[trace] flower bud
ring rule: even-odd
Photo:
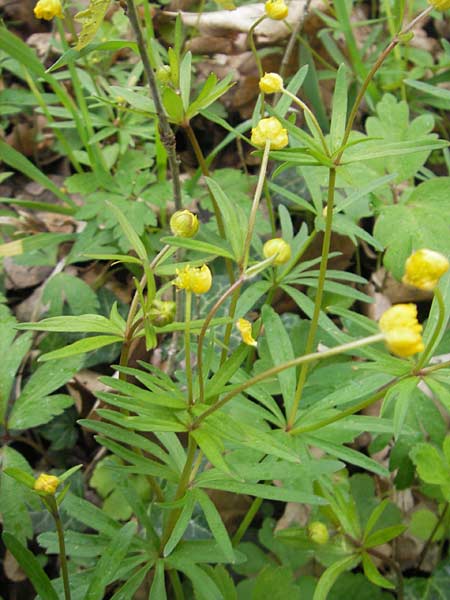
[[[268,17],[275,20],[282,20],[286,18],[288,14],[288,8],[284,1],[285,0],[268,0],[265,4],[265,10]]]
[[[156,77],[159,82],[163,84],[166,84],[170,82],[171,76],[171,69],[169,65],[162,65],[157,69],[156,73]]]
[[[267,73],[259,80],[259,87],[262,92],[266,94],[269,94],[281,92],[283,89],[283,79],[279,74],[275,73]]]
[[[183,289],[198,294],[202,294],[208,292],[212,284],[212,277],[211,272],[208,266],[204,265],[201,267],[192,267],[188,265],[181,270],[176,269],[177,277],[172,283],[179,289]]]
[[[317,544],[323,545],[327,543],[329,539],[329,533],[327,528],[325,524],[319,521],[315,521],[308,525],[308,535],[311,540]]]
[[[55,476],[42,473],[36,480],[34,485],[34,489],[39,492],[42,492],[49,495],[54,495],[58,486],[59,486],[60,482],[59,478]]]
[[[275,256],[273,264],[277,266],[282,265],[286,263],[290,260],[291,256],[291,250],[290,245],[281,238],[274,238],[269,240],[264,244],[263,249],[263,254],[265,258],[269,258]]]
[[[417,307],[413,304],[399,304],[393,306],[383,313],[379,321],[379,325],[380,329],[385,336],[386,344],[391,353],[401,357],[407,357],[423,351],[424,347],[421,334],[422,328],[417,319]]]
[[[176,309],[176,302],[171,301],[154,300],[150,308],[149,315],[150,322],[154,325],[160,327],[172,323],[175,317]]]
[[[174,236],[189,238],[195,236],[199,228],[199,222],[197,216],[188,210],[179,210],[173,214],[170,220],[170,228]]]
[[[407,260],[405,264],[405,273],[402,279],[403,283],[413,286],[426,291],[432,291],[437,285],[442,275],[446,273],[449,268],[449,262],[447,258],[440,253],[427,249],[422,249],[413,253]]]
[[[270,141],[270,149],[281,149],[288,145],[289,141],[287,131],[276,117],[268,117],[260,120],[255,128],[252,129],[251,138],[251,143],[259,147],[264,147],[267,140]]]
[[[250,322],[244,318],[240,318],[236,323],[236,326],[240,333],[242,337],[242,341],[247,345],[256,347],[258,342],[253,338],[252,333],[252,326]]]
[[[444,11],[450,9],[450,0],[428,0],[428,3],[434,7],[436,9],[440,11]]]
[[[62,6],[60,0],[39,0],[35,6],[34,11],[36,18],[41,19],[47,20],[51,20],[55,17],[63,17]]]

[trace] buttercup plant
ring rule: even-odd
[[[445,183],[418,159],[434,150],[438,154],[449,145],[430,132],[415,135],[426,123],[413,121],[415,138],[389,138],[395,111],[405,113],[405,106],[389,95],[389,120],[376,75],[390,73],[389,55],[434,8],[445,10],[449,3],[436,0],[394,36],[383,51],[375,35],[369,46],[377,50],[352,72],[354,93],[348,94],[348,68],[342,64],[337,71],[330,120],[303,83],[313,60],[290,76],[263,71],[252,33],[264,19],[285,20],[290,7],[281,0],[269,0],[247,33],[259,72],[258,103],[250,121],[231,125],[214,104],[232,85],[211,75],[201,84],[194,77],[199,58],[185,51],[181,16],[173,27],[173,48],[157,37],[148,3],[126,0],[107,33],[123,18],[135,35],[130,52],[139,58],[101,75],[86,62],[96,50],[95,35],[110,3],[98,0],[77,17],[84,24],[73,50],[65,42],[64,23],[57,22],[64,52],[53,67],[44,68],[12,34],[0,35],[0,49],[21,62],[42,111],[51,89],[51,105],[46,114],[55,131],[69,123],[77,149],[60,138],[73,170],[57,195],[65,215],[84,224],[71,234],[45,239],[67,254],[54,270],[42,293],[50,311],[42,319],[18,324],[5,307],[0,313],[7,364],[3,374],[0,413],[6,448],[0,500],[4,507],[4,542],[43,599],[130,600],[139,594],[152,600],[213,600],[300,595],[304,566],[312,556],[315,562],[312,600],[325,600],[339,576],[356,568],[364,573],[368,595],[376,585],[404,597],[402,566],[396,550],[408,525],[393,500],[397,488],[413,484],[415,462],[422,474],[421,452],[446,452],[445,424],[434,403],[448,410],[449,364],[438,358],[447,341],[449,264],[443,239],[435,241],[439,252],[423,247],[406,258],[416,233],[401,244],[385,224],[391,211],[415,211],[428,185],[443,212]],[[80,467],[32,476],[32,468],[18,451],[23,443],[39,454],[42,465],[53,457],[52,419],[63,419],[72,401],[63,388],[80,369],[102,364],[96,402],[73,427],[83,427],[84,464],[71,490],[65,480]],[[388,267],[389,252],[400,255],[392,275],[434,297],[429,311],[402,301],[371,320],[358,307],[370,301],[362,274],[383,260]],[[27,521],[29,507],[36,511],[36,500],[52,515],[56,530],[39,536],[38,543],[49,553],[60,554],[61,577],[52,580],[26,546],[34,531]],[[251,153],[256,176],[214,167],[221,151],[235,142],[243,159]],[[50,178],[0,141],[0,158],[56,193]],[[49,253],[36,234],[2,245],[4,256],[18,250],[39,265]],[[300,525],[277,526],[259,510],[267,502],[266,514],[278,514],[281,503],[302,504]],[[212,127],[223,127],[227,133],[208,155],[195,132],[198,115]],[[355,270],[338,270],[329,259],[353,260],[334,251],[333,234],[347,237],[355,248]],[[93,285],[72,283],[68,271],[84,260],[103,265]],[[234,504],[233,494],[252,499],[236,517],[236,528],[226,521],[221,491]],[[129,306],[105,287],[102,297],[96,292],[118,272],[130,292]],[[39,0],[35,16],[44,19],[63,16],[60,2]],[[182,165],[174,131],[188,140],[197,164]],[[355,131],[356,118],[367,96],[366,133]],[[346,23],[347,4],[335,3],[336,29]],[[110,35],[102,47],[119,49],[125,30]],[[21,390],[23,373],[37,354],[39,364]],[[351,61],[358,50],[347,27],[344,32]],[[389,444],[392,458],[387,466],[374,456]],[[424,246],[436,235],[424,218]],[[371,437],[373,446],[359,447],[362,432]],[[60,82],[71,76],[74,99]],[[376,222],[375,230],[360,226],[365,216]],[[381,413],[360,413],[381,401]],[[33,352],[30,331],[41,331]],[[59,210],[59,205],[37,205],[33,208]],[[403,179],[395,179],[405,164],[409,170]],[[245,536],[262,521],[261,533]],[[378,137],[370,132],[374,122],[380,123]],[[440,508],[439,524],[444,524],[446,511]],[[422,394],[423,381],[434,396]]]

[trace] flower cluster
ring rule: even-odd
[[[393,306],[383,313],[380,319],[379,324],[380,329],[385,335],[385,339],[388,349],[394,354],[401,357],[407,357],[423,351],[424,346],[421,334],[422,328],[417,319],[417,307],[413,304],[399,304]]]
[[[34,486],[34,490],[45,493],[45,494],[54,495],[58,486],[59,486],[60,482],[59,478],[55,476],[42,473],[35,482]]]
[[[445,274],[449,268],[449,262],[447,258],[440,253],[427,249],[422,249],[413,253],[407,260],[405,264],[405,273],[402,279],[403,283],[413,286],[425,291],[432,291],[437,285],[441,276]]]
[[[34,13],[37,19],[51,20],[55,17],[62,17],[63,15],[61,1],[59,0],[39,0],[36,5],[34,9]]]
[[[268,0],[265,4],[265,8],[266,14],[269,18],[276,20],[281,20],[285,19],[288,15],[288,8],[284,1],[285,0]]]
[[[284,264],[290,260],[291,256],[291,249],[290,245],[281,238],[274,238],[269,240],[264,244],[263,249],[263,254],[265,258],[269,258],[275,256],[273,264],[277,266]]]
[[[197,216],[188,210],[179,210],[173,214],[170,220],[170,229],[174,236],[189,238],[195,236],[199,228],[199,222]]]
[[[200,267],[192,267],[188,265],[182,269],[177,269],[176,272],[177,276],[173,283],[178,289],[183,289],[187,291],[192,292],[195,294],[204,294],[210,290],[212,283],[212,275],[208,266],[204,264]]]
[[[251,143],[259,147],[265,147],[266,141],[270,141],[270,149],[281,149],[288,145],[288,136],[287,131],[276,117],[270,117],[268,118],[264,118],[259,121],[256,127],[252,129],[251,138]]]
[[[242,341],[247,345],[256,347],[258,342],[253,338],[252,333],[252,326],[250,322],[244,318],[240,318],[236,323],[236,326],[240,333],[242,337]]]

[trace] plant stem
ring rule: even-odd
[[[203,348],[204,340],[209,324],[219,308],[230,295],[238,292],[240,287],[244,281],[244,277],[241,275],[226,291],[216,302],[207,315],[204,321],[198,338],[197,353],[197,362],[199,386],[199,402],[204,403],[203,353]]]
[[[335,160],[335,165],[339,164],[354,123],[359,107],[363,99],[368,87],[379,68],[390,53],[399,43],[402,37],[414,28],[416,24],[433,10],[433,6],[431,4],[406,26],[400,33],[395,36],[379,56],[367,75],[358,93],[349,116],[342,142],[341,148]]]
[[[430,546],[433,541],[435,535],[445,518],[449,507],[449,502],[446,502],[445,506],[442,511],[434,527],[423,548],[419,556],[418,563],[418,568],[419,570],[426,556]]]
[[[324,150],[326,156],[329,157],[330,156],[330,152],[327,145],[325,137],[319,124],[314,114],[308,106],[296,96],[287,90],[283,88],[282,93],[286,95],[306,113],[308,114],[312,121],[319,137]],[[312,132],[314,136],[314,131],[312,131]]]
[[[260,78],[264,75],[263,71],[262,64],[260,59],[255,45],[254,36],[254,31],[259,24],[266,18],[266,15],[264,14],[255,21],[251,26],[248,32],[248,42],[256,63],[258,71],[259,77]]]
[[[181,584],[178,572],[174,569],[170,569],[168,572],[174,594],[175,600],[184,600],[185,596],[184,597],[184,592]]]
[[[252,503],[240,524],[238,529],[234,535],[232,539],[232,544],[234,548],[239,544],[246,532],[254,518],[259,510],[260,506],[262,505],[263,499],[258,497],[254,499]]]
[[[223,398],[200,415],[192,424],[192,429],[198,428],[201,422],[209,416],[221,408],[237,395],[241,393],[252,386],[277,375],[284,370],[298,366],[298,365],[324,359],[359,348],[364,346],[384,340],[384,335],[380,333],[341,345],[323,352],[317,352],[292,359],[256,375],[238,386]]]
[[[441,290],[437,287],[434,291],[434,296],[437,301],[438,305],[438,319],[436,325],[432,334],[429,340],[425,349],[419,359],[415,370],[416,374],[420,370],[430,357],[430,355],[434,349],[435,344],[437,339],[441,332],[445,319],[445,315],[446,311],[445,302]]]
[[[191,311],[192,303],[192,292],[187,289],[185,299],[185,321],[184,338],[185,362],[188,395],[188,404],[190,408],[193,404],[193,383],[192,378],[191,355],[190,332]]]
[[[346,417],[359,412],[381,399],[391,387],[407,376],[400,378],[397,377],[385,384],[374,394],[367,399],[342,411],[337,415],[327,418],[315,423],[311,423],[310,425],[300,426],[290,430],[290,435],[297,435],[299,434],[318,430],[328,425],[336,422]]]
[[[326,222],[323,242],[322,247],[322,253],[313,313],[305,349],[305,355],[310,354],[314,345],[321,309],[329,252],[330,248],[332,224],[334,197],[336,177],[336,171],[333,167],[329,172],[328,196],[326,208]],[[295,421],[298,408],[300,402],[308,371],[309,366],[306,362],[301,368],[293,404],[289,416],[287,426],[287,430],[291,429]]]
[[[161,99],[155,75],[149,61],[147,47],[142,32],[134,2],[134,0],[126,0],[128,9],[127,12],[130,22],[135,34],[140,56],[143,64],[144,70],[158,117],[159,123],[161,141],[167,152],[170,169],[172,177],[172,182],[175,206],[177,211],[182,208],[182,201],[181,186],[178,160],[176,152],[176,142],[175,137],[166,115]]]
[[[58,539],[61,568],[61,573],[63,581],[65,600],[71,600],[71,596],[67,562],[65,544],[63,525],[61,520],[57,503],[54,496],[48,496],[47,501],[56,525]]]
[[[258,181],[254,196],[250,214],[246,236],[243,249],[242,257],[240,263],[240,268],[242,274],[247,267],[248,263],[250,247],[256,221],[256,217],[263,188],[267,169],[270,150],[270,140],[266,140],[262,158]]]

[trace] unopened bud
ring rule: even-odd
[[[172,323],[175,317],[176,307],[176,303],[172,301],[153,300],[149,313],[149,318],[152,324],[159,327]]]
[[[199,222],[197,216],[188,210],[180,210],[173,214],[170,220],[170,228],[173,235],[178,237],[189,238],[195,236],[199,228]]]
[[[329,533],[327,528],[325,524],[319,521],[316,521],[309,524],[308,529],[308,535],[310,539],[314,542],[318,544],[323,545],[327,543],[329,539]]]

